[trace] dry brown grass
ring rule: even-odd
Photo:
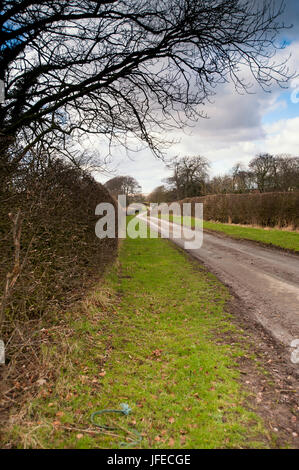
[[[8,365],[2,368],[2,378],[1,409],[0,418],[2,422],[0,436],[0,442],[5,441],[4,448],[14,447],[14,442],[7,442],[7,435],[13,436],[13,428],[17,426],[25,431],[18,435],[18,443],[23,448],[42,448],[42,444],[37,441],[37,430],[44,427],[50,435],[53,430],[53,422],[49,423],[43,415],[38,419],[31,420],[31,404],[36,398],[50,396],[54,389],[61,396],[66,396],[69,391],[69,383],[60,376],[61,370],[67,370],[70,374],[77,366],[75,358],[76,352],[80,347],[78,333],[70,324],[85,320],[95,325],[107,314],[114,310],[115,304],[107,287],[97,285],[97,289],[91,289],[83,300],[77,302],[66,312],[57,313],[55,317],[48,316],[17,325],[8,345],[11,359]],[[84,344],[94,348],[94,339],[84,334]],[[84,432],[95,432],[87,428]],[[71,427],[70,431],[76,431],[75,427]],[[78,429],[82,433],[82,428]]]

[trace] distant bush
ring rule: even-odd
[[[83,290],[89,283],[90,279],[101,274],[108,260],[116,254],[118,240],[110,239],[99,240],[95,235],[95,224],[98,217],[95,216],[95,206],[101,202],[110,202],[116,204],[106,189],[89,175],[81,170],[56,159],[44,168],[30,169],[30,165],[26,165],[26,170],[17,172],[0,194],[1,199],[0,214],[0,300],[7,281],[7,274],[13,272],[14,258],[16,249],[13,242],[12,220],[19,211],[21,224],[20,231],[20,275],[5,305],[5,330],[17,319],[25,320],[36,318],[59,307],[67,305],[82,295]]]
[[[191,202],[192,203],[199,202],[204,204],[204,219],[208,221],[211,220],[225,223],[246,224],[273,227],[292,227],[296,230],[299,226],[299,191],[293,192],[285,192],[238,194],[220,194],[201,197],[184,199],[181,203]]]

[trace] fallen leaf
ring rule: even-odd
[[[38,379],[36,383],[41,386],[45,384],[46,384],[46,380],[44,379]]]
[[[173,424],[175,421],[176,420],[172,417],[170,418],[169,418],[168,422],[169,420],[169,423]]]
[[[154,350],[152,354],[156,357],[160,357],[162,352],[162,350],[157,349],[155,350]]]

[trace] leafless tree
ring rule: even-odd
[[[233,188],[233,192],[240,193],[244,193],[248,192],[252,189],[254,189],[254,181],[253,183],[254,178],[253,173],[247,168],[242,163],[238,162],[233,167],[231,171],[232,175]]]
[[[153,152],[160,156],[160,133],[171,125],[182,126],[184,119],[196,119],[203,114],[199,106],[207,100],[218,83],[232,80],[238,90],[246,90],[249,84],[242,79],[241,67],[247,66],[255,80],[266,90],[273,82],[284,84],[290,76],[285,64],[275,65],[273,58],[277,48],[276,36],[285,25],[278,22],[284,4],[276,8],[274,0],[24,0],[1,0],[1,31],[0,79],[5,79],[6,98],[4,104],[0,105],[1,157],[2,170],[8,166],[15,168],[29,149],[38,142],[67,148],[69,139],[78,138],[85,133],[99,134],[126,144],[128,138],[133,136],[149,145]],[[19,138],[23,147],[8,157],[7,145]]]
[[[207,192],[210,194],[229,194],[234,192],[234,183],[233,179],[231,175],[219,175],[221,176],[216,176],[211,179],[208,183],[207,188]]]
[[[207,181],[208,175],[209,162],[203,156],[186,156],[182,158],[175,158],[168,166],[173,172],[172,176],[166,180],[170,188],[177,192],[177,199],[205,195],[205,186]]]
[[[268,153],[261,153],[252,159],[249,163],[249,169],[238,163],[232,169],[234,192],[248,192],[252,190],[258,190],[262,192],[291,191],[299,189],[299,157],[295,157],[290,155],[272,155]]]
[[[272,154],[264,153],[265,154],[260,154],[256,157],[249,163],[249,167],[252,172],[253,173],[256,185],[259,191],[262,192],[268,191],[272,189],[271,187],[273,183],[273,178],[275,167],[275,159]]]
[[[275,158],[275,163],[273,179],[273,185],[275,190],[284,191],[288,191],[299,190],[299,157],[294,157],[290,155],[277,155]]]
[[[130,203],[137,194],[141,194],[141,187],[134,177],[128,176],[117,176],[105,182],[105,187],[110,191],[112,195],[116,198],[120,195],[125,195]]]

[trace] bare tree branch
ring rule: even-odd
[[[277,35],[285,26],[278,21],[284,6],[275,7],[275,0],[103,0],[67,0],[20,1],[2,0],[0,74],[5,75],[6,101],[0,108],[0,137],[5,140],[9,136],[22,138],[29,148],[42,139],[50,142],[60,140],[62,147],[67,138],[78,138],[86,132],[95,133],[125,144],[128,137],[134,137],[146,143],[156,155],[161,156],[161,134],[172,126],[180,126],[203,115],[199,106],[209,99],[218,83],[232,80],[238,90],[248,90],[250,85],[242,77],[241,69],[247,66],[253,79],[266,90],[274,83],[285,84],[290,76],[286,63],[275,64],[274,55],[279,46],[276,41]]]

